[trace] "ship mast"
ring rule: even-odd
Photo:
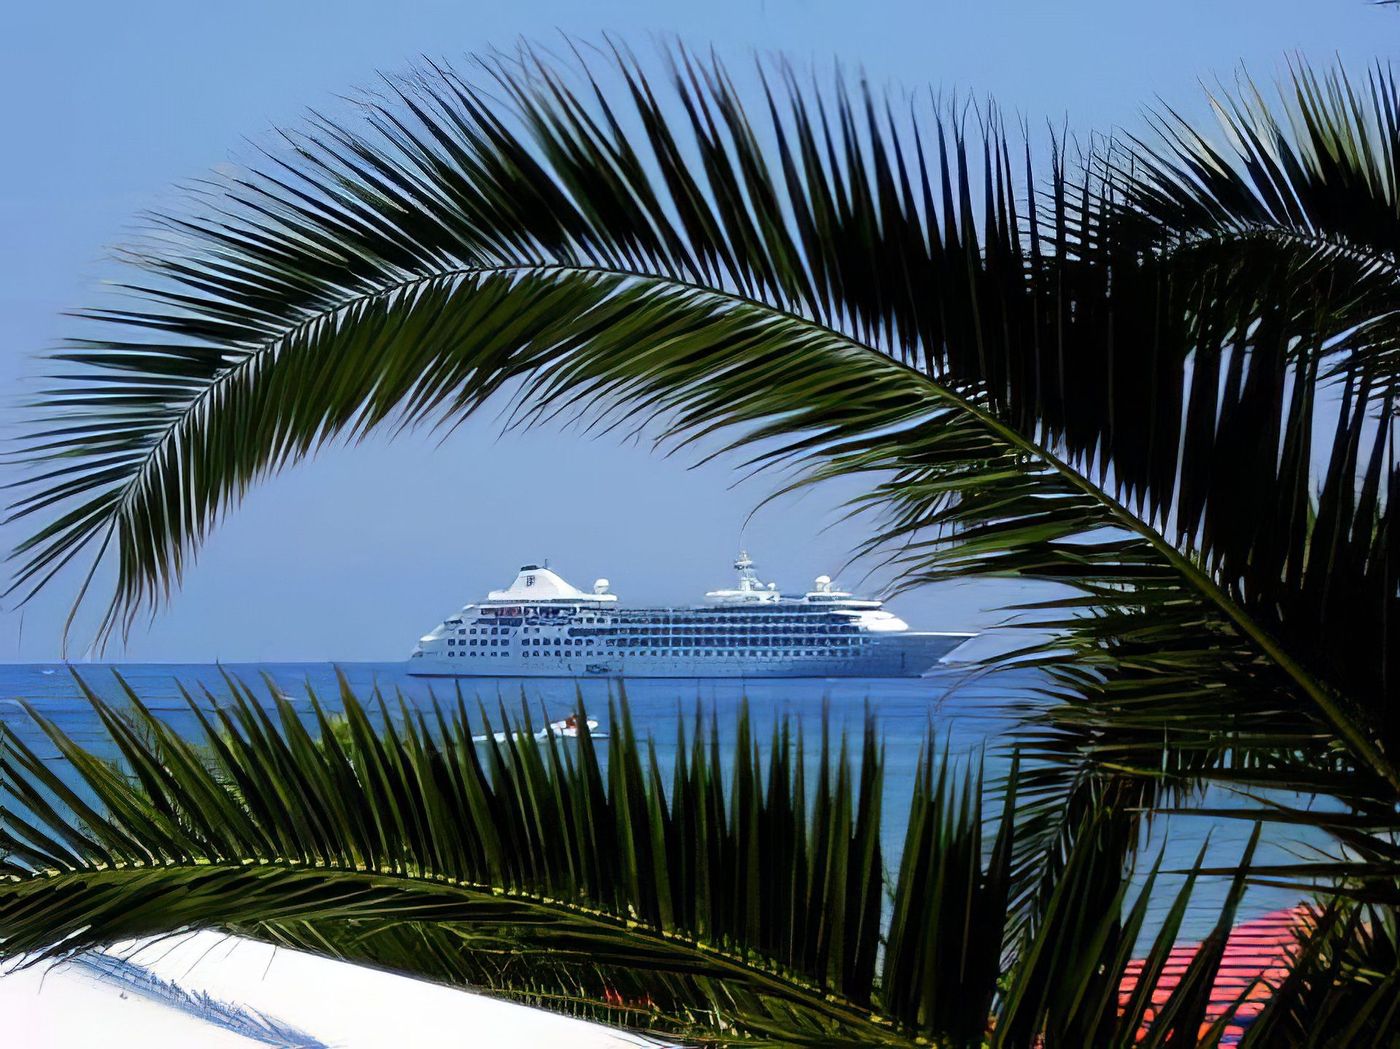
[[[754,563],[750,558],[746,550],[741,550],[740,555],[732,565],[739,574],[739,590],[745,592],[763,590],[763,585],[753,568]]]

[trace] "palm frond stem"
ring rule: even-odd
[[[1311,700],[1363,762],[1400,792],[1400,771],[1346,711],[1339,697],[1297,660],[1263,625],[1227,594],[1213,578],[1141,515],[1133,513],[1109,491],[1045,446],[998,418],[995,412],[891,353],[884,356],[891,367],[926,385],[931,395],[965,412],[1003,442],[1044,464],[1089,498],[1101,504],[1116,525],[1146,541],[1159,556],[1216,607]],[[200,391],[170,424],[161,443],[154,444],[123,494],[123,501],[131,499],[166,441],[214,395],[261,355],[272,352],[320,323],[360,305],[437,281],[470,276],[546,274],[611,276],[662,289],[677,289],[744,306],[809,327],[858,351],[878,352],[841,330],[801,312],[781,308],[769,300],[674,275],[614,265],[541,263],[448,267],[385,284],[345,298],[304,317],[254,351]],[[64,639],[89,584],[83,584],[65,622]]]

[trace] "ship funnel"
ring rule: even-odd
[[[610,583],[606,578],[596,579],[593,585],[593,593],[596,595],[602,595],[607,593]]]

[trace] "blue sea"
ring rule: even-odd
[[[949,667],[920,679],[633,680],[623,686],[637,732],[654,739],[663,769],[674,755],[678,716],[691,721],[697,709],[716,715],[722,740],[731,740],[740,703],[748,703],[761,739],[779,719],[798,719],[815,744],[825,709],[835,729],[848,731],[857,746],[867,710],[873,714],[885,751],[884,842],[887,866],[897,864],[916,766],[924,741],[930,737],[957,762],[983,762],[989,780],[1006,770],[1000,742],[1037,682],[1028,672],[973,673]],[[110,754],[112,749],[73,676],[76,672],[97,694],[119,701],[118,672],[151,710],[182,731],[197,730],[180,687],[200,698],[228,696],[228,677],[238,678],[266,699],[266,680],[308,711],[310,689],[330,709],[338,705],[340,674],[363,700],[377,687],[395,707],[397,695],[414,708],[428,709],[440,699],[456,704],[455,683],[408,677],[402,663],[144,664],[0,664],[0,719],[50,760],[61,761],[17,701],[25,700],[85,747]],[[618,683],[595,680],[474,678],[459,682],[471,712],[480,701],[495,722],[502,707],[515,719],[526,702],[536,724],[564,717],[576,708],[579,695],[606,735],[608,700],[617,694]],[[1142,850],[1148,858],[1165,849],[1164,869],[1190,867],[1203,842],[1209,839],[1208,864],[1228,865],[1238,860],[1252,828],[1248,821],[1179,816],[1157,817]],[[1197,937],[1209,930],[1225,890],[1224,880],[1204,878],[1198,886],[1183,935]],[[1264,836],[1257,862],[1287,862],[1310,848],[1290,830],[1281,828]],[[1249,891],[1240,914],[1241,921],[1298,902],[1295,891],[1260,887]],[[1168,879],[1153,908],[1160,911],[1177,882]],[[1212,805],[1229,799],[1211,796]]]

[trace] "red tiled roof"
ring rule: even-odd
[[[1289,955],[1296,942],[1294,929],[1311,919],[1311,911],[1303,906],[1274,912],[1236,927],[1230,934],[1212,992],[1202,1033],[1219,1018],[1250,984],[1254,983],[1246,1002],[1235,1014],[1221,1042],[1225,1046],[1236,1045],[1247,1027],[1260,1013],[1270,993],[1270,984],[1286,974]],[[1195,943],[1176,946],[1170,953],[1161,977],[1154,989],[1146,1020],[1149,1025],[1157,1008],[1164,1002],[1186,971],[1200,945]],[[1144,960],[1136,960],[1130,964],[1120,989],[1120,1004],[1125,1005],[1142,971]]]

